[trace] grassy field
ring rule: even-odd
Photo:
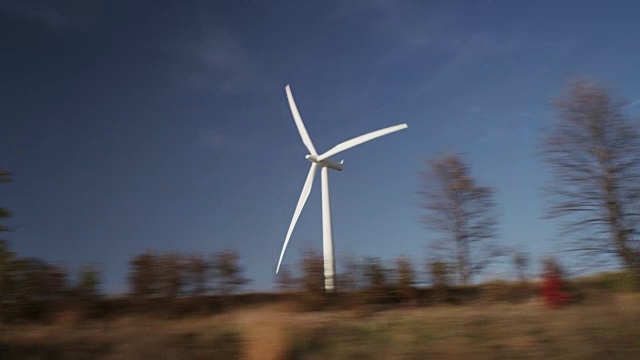
[[[62,315],[48,325],[5,325],[1,328],[0,359],[275,359],[487,359],[494,358],[529,359],[640,359],[640,294],[619,292],[608,294],[559,309],[547,309],[536,299],[517,304],[478,301],[467,305],[440,305],[379,311],[334,311],[312,312],[296,311],[292,304],[280,303],[248,307],[216,315],[167,320],[131,315],[105,321],[76,321],[72,314]]]

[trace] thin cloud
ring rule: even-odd
[[[349,21],[353,26],[360,27],[360,31],[370,34],[369,38],[376,42],[377,55],[371,55],[369,65],[375,67],[388,66],[413,56],[417,52],[440,46],[446,45],[452,33],[450,25],[458,18],[456,7],[449,4],[436,4],[424,2],[415,3],[397,0],[346,0],[335,2],[327,17],[329,21]],[[362,21],[363,17],[367,21]]]
[[[328,19],[331,20],[338,20],[345,19],[364,12],[375,11],[385,11],[398,4],[398,0],[341,0],[336,2],[335,7],[329,12]]]
[[[548,75],[573,53],[577,49],[578,42],[576,38],[572,38],[554,43],[544,44],[539,51],[543,51],[548,54],[552,54],[540,68],[535,73],[535,77],[542,77]]]
[[[198,135],[198,139],[197,142],[203,146],[210,149],[217,150],[223,150],[227,149],[232,146],[233,143],[231,139],[221,131],[219,129],[212,128],[201,131]]]
[[[251,139],[247,139],[246,136],[239,136],[217,126],[213,126],[206,128],[200,129],[193,139],[195,139],[194,143],[198,146],[211,150],[214,152],[227,154],[230,152],[238,152],[254,145]]]
[[[48,31],[56,32],[61,31],[66,31],[93,26],[97,17],[103,12],[104,6],[104,0],[5,0],[0,2],[0,12],[14,18],[21,19],[42,27]]]
[[[370,56],[369,66],[380,67],[398,66],[401,62],[423,56],[431,52],[437,52],[438,63],[433,63],[436,68],[418,87],[417,92],[429,92],[437,88],[445,82],[471,65],[498,58],[509,56],[523,48],[523,41],[516,35],[498,35],[486,32],[470,32],[462,30],[460,25],[462,21],[459,7],[450,3],[441,3],[437,4],[421,2],[416,3],[390,0],[378,1],[353,1],[339,2],[332,16],[353,17],[361,15],[366,16],[368,22],[353,22],[364,27],[363,31],[371,34],[370,38],[376,42],[376,54]],[[446,61],[439,62],[444,56]]]
[[[500,141],[512,138],[518,135],[516,132],[512,130],[504,128],[492,128],[487,131],[484,135],[478,138],[477,142],[481,144]]]
[[[198,91],[211,91],[219,96],[234,95],[249,93],[262,88],[264,81],[258,71],[258,65],[252,53],[243,44],[240,39],[225,31],[219,31],[212,34],[208,34],[203,40],[197,41],[187,46],[178,46],[172,50],[192,65],[185,72],[184,77],[189,86]]]
[[[451,4],[437,5],[432,5],[425,3],[402,3],[397,1],[384,10],[377,12],[373,18],[371,31],[375,34],[380,43],[380,48],[384,50],[377,58],[374,66],[387,66],[412,57],[421,52],[436,49],[446,49],[456,42],[457,32],[454,27],[458,16],[456,9]]]
[[[514,135],[512,131],[503,126],[497,127],[489,126],[487,109],[480,106],[471,106],[468,111],[471,118],[469,126],[464,132],[465,136],[475,139],[475,142],[482,144],[504,140]]]
[[[477,32],[479,33],[461,34],[448,46],[449,59],[440,68],[430,74],[429,78],[419,85],[413,96],[422,96],[426,93],[431,93],[454,81],[461,79],[479,64],[498,60],[512,63],[514,58],[519,56],[532,55],[537,58],[540,52],[550,52],[556,55],[543,59],[536,64],[532,71],[513,75],[512,83],[525,87],[553,71],[569,58],[576,49],[577,39],[565,39],[554,42],[539,43],[522,37],[517,33],[504,36],[499,36],[495,34]]]
[[[439,74],[441,76],[454,72],[465,65],[502,56],[511,54],[517,50],[521,44],[520,40],[516,38],[508,38],[500,39],[487,33],[473,33],[464,38],[457,39],[450,46],[453,55],[443,68],[440,69]]]
[[[243,47],[238,40],[228,35],[220,34],[218,36],[206,40],[195,49],[195,57],[208,70],[196,79],[197,84],[201,81],[215,81],[218,92],[222,94],[232,94],[241,93],[247,90],[250,86],[254,65],[251,60],[248,50]]]
[[[221,149],[225,148],[228,142],[228,138],[221,134],[217,134],[213,133],[215,134],[209,134],[205,136],[203,140],[206,146],[216,149]]]
[[[510,56],[522,49],[523,42],[516,36],[512,36],[504,38],[499,38],[487,33],[473,33],[463,36],[459,36],[451,41],[447,46],[449,55],[448,60],[441,65],[440,68],[432,72],[429,78],[420,84],[412,96],[424,96],[424,93],[429,93],[437,90],[457,76],[460,76],[471,67],[484,62],[506,57]]]
[[[9,15],[31,21],[43,25],[47,28],[54,30],[62,29],[68,22],[68,17],[61,11],[52,7],[51,5],[46,2],[40,1],[33,1],[25,0],[17,1],[7,0],[7,1],[0,3],[0,11],[4,12]]]
[[[503,120],[496,125],[489,121],[489,116],[495,120],[496,112],[479,106],[472,106],[469,110],[470,119],[468,128],[464,129],[464,135],[479,144],[493,143],[518,138],[522,135],[522,123],[532,117],[532,113],[522,112],[512,121],[507,122]]]
[[[338,3],[332,17],[353,17],[361,15],[366,16],[365,29],[377,43],[378,52],[369,65],[375,67],[397,66],[401,62],[435,52],[439,55],[435,59],[445,57],[445,61],[436,65],[438,68],[420,85],[416,93],[433,91],[462,72],[480,63],[500,59],[508,59],[516,54],[528,53],[532,51],[549,52],[554,54],[539,62],[527,78],[535,79],[547,75],[554,70],[574,52],[578,44],[578,38],[561,39],[555,42],[537,43],[528,39],[524,39],[517,33],[498,34],[487,32],[471,32],[463,30],[464,15],[456,4],[446,3],[435,4],[421,2],[417,3],[389,0],[379,1],[348,1]],[[431,56],[425,59],[430,62]]]
[[[640,98],[639,98],[635,100],[628,105],[628,108],[632,108],[636,106],[640,105]]]

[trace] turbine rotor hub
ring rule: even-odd
[[[311,162],[316,164],[319,166],[341,171],[343,170],[343,164],[342,160],[340,163],[335,163],[331,161],[326,159],[320,160],[318,160],[317,155],[306,155],[305,158]]]

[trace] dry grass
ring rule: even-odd
[[[245,308],[225,314],[169,320],[150,319],[146,317],[127,316],[108,322],[79,322],[68,314],[51,325],[13,325],[0,328],[0,340],[4,346],[0,351],[0,358],[7,358],[62,359],[234,359],[423,359],[427,358],[448,359],[502,358],[521,359],[640,359],[640,294],[618,293],[604,296],[597,302],[586,302],[559,309],[546,309],[536,300],[520,304],[496,303],[477,303],[463,306],[443,305],[422,308],[389,310],[366,315],[353,311],[301,312],[284,303]]]

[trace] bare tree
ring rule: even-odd
[[[571,235],[570,249],[610,260],[613,254],[634,276],[636,285],[640,286],[640,259],[638,237],[640,214],[640,136],[637,125],[631,122],[624,114],[626,103],[614,98],[603,86],[579,79],[571,83],[565,94],[557,99],[555,106],[558,115],[555,127],[542,142],[542,153],[554,175],[547,189],[551,202],[548,217],[563,220],[563,237]]]
[[[342,270],[338,275],[337,280],[338,289],[342,291],[355,291],[362,288],[364,286],[363,265],[362,260],[353,256],[347,255],[340,261]]]
[[[512,260],[518,280],[522,283],[527,282],[527,271],[529,264],[529,256],[526,252],[522,251],[517,251],[513,253]]]
[[[10,230],[8,226],[4,224],[3,223],[4,220],[8,218],[12,215],[10,211],[6,208],[0,206],[0,233],[9,231]],[[11,172],[3,170],[0,170],[0,183],[7,183],[12,181],[12,176]],[[2,240],[1,238],[0,241]]]
[[[388,280],[387,277],[388,270],[384,267],[380,258],[374,257],[368,257],[364,259],[363,266],[363,275],[366,280],[367,285],[366,285],[369,290],[375,290],[379,291],[385,288],[387,285]]]
[[[279,274],[276,275],[276,282],[278,290],[282,292],[287,292],[295,290],[297,281],[298,281],[294,276],[288,266],[286,264],[280,267]]]
[[[0,240],[0,322],[5,320],[10,317],[11,313],[10,308],[15,295],[15,280],[14,282],[15,273],[16,253],[10,249],[8,241],[4,240]]]
[[[47,284],[46,284],[50,299],[54,301],[60,300],[68,295],[70,289],[69,282],[69,271],[65,266],[53,264],[49,264],[47,271]]]
[[[302,274],[300,280],[302,289],[309,294],[317,295],[324,293],[324,265],[322,255],[315,250],[311,249],[306,249],[303,253],[302,257],[299,263],[299,268]]]
[[[19,262],[20,278],[20,295],[22,296],[25,303],[35,301],[43,302],[49,300],[50,290],[49,285],[50,265],[44,259],[33,257],[26,258],[18,258],[16,262]]]
[[[12,174],[10,171],[4,170],[0,170],[0,183],[4,183],[11,182],[12,180]]]
[[[226,295],[231,293],[247,283],[249,280],[243,277],[243,272],[244,270],[239,263],[240,255],[235,251],[228,250],[226,251],[222,251],[214,254],[212,261],[212,265],[218,285],[218,291],[222,294]]]
[[[158,261],[158,268],[160,280],[161,293],[167,298],[175,298],[180,295],[185,285],[185,264],[184,257],[180,254],[176,252],[169,252],[159,256]]]
[[[81,267],[79,271],[75,289],[78,298],[85,301],[98,299],[100,295],[100,288],[101,282],[100,271],[97,266],[90,264],[86,264]]]
[[[441,156],[429,161],[429,168],[423,175],[420,193],[423,200],[422,207],[427,211],[424,220],[427,227],[441,234],[442,238],[432,244],[433,249],[437,255],[437,259],[456,264],[456,269],[459,281],[463,284],[468,284],[474,274],[478,273],[500,254],[500,249],[492,240],[496,233],[496,219],[492,188],[477,185],[475,180],[471,177],[469,167],[465,164],[460,155],[454,155]]]
[[[451,274],[451,266],[444,262],[433,261],[426,263],[427,271],[430,278],[431,286],[434,287],[448,287],[452,281],[450,280]]]
[[[364,289],[365,291],[365,298],[368,303],[373,304],[380,304],[385,303],[388,299],[390,286],[389,276],[390,272],[388,268],[386,268],[380,258],[376,257],[367,257],[363,259],[362,266],[362,276],[366,284]]]
[[[16,254],[10,249],[8,241],[4,240],[0,240],[0,321],[4,319],[7,311],[5,307],[6,304],[11,301],[13,284],[12,280],[14,269],[14,265]]]
[[[149,251],[145,251],[144,253],[134,256],[129,263],[129,281],[132,294],[137,297],[152,297],[157,296],[160,292],[160,278],[158,272],[158,256],[155,252]]]
[[[14,268],[15,253],[10,250],[8,241],[4,239],[0,238],[0,321],[4,320],[8,312],[6,308],[6,303],[10,301],[11,295],[13,266]],[[7,218],[11,217],[11,212],[6,208],[0,206],[0,237],[2,233],[10,230],[8,226],[3,223]],[[7,183],[12,180],[10,171],[0,170],[0,183]]]
[[[186,263],[187,283],[191,288],[191,296],[204,296],[207,292],[207,288],[208,276],[210,272],[210,265],[201,254],[196,254],[187,258]]]
[[[529,267],[529,254],[522,250],[518,250],[513,253],[511,258],[516,275],[519,282],[523,283],[527,281],[527,270]]]
[[[398,257],[395,261],[395,267],[394,271],[395,281],[395,286],[399,296],[402,301],[407,301],[412,300],[415,296],[415,291],[416,273],[410,259],[406,257]]]
[[[451,284],[451,280],[452,266],[447,263],[439,261],[427,261],[426,265],[426,269],[429,276],[434,298],[437,301],[442,301],[446,299],[448,295],[449,288]]]

